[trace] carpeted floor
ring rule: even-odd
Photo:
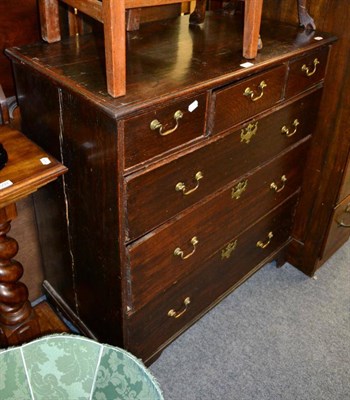
[[[268,264],[229,296],[168,347],[150,369],[161,385],[166,400],[350,400],[350,241],[316,273],[317,280],[309,278],[288,264],[277,270],[273,264]]]

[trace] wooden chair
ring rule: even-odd
[[[39,0],[39,4],[42,36],[44,40],[50,43],[61,40],[59,21],[59,12],[58,3],[61,1],[83,13],[104,24],[105,50],[106,71],[107,83],[107,91],[113,97],[123,96],[126,91],[126,59],[125,14],[126,10],[138,9],[144,7],[164,5],[184,2],[184,0],[70,0]],[[263,0],[246,0],[243,48],[243,56],[247,58],[254,58],[257,53],[258,41]],[[205,17],[206,0],[197,0],[195,9],[190,18],[190,23],[197,24],[203,22]]]

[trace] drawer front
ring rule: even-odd
[[[300,93],[324,79],[329,50],[328,47],[310,54],[304,57],[291,61],[286,88],[286,99]]]
[[[326,260],[348,240],[350,236],[350,195],[342,201],[334,210],[332,217],[331,223],[327,237],[326,242],[323,253],[322,258]]]
[[[344,176],[343,181],[340,192],[338,200],[341,201],[345,198],[350,195],[350,157],[349,157],[347,162],[347,166],[343,176]]]
[[[194,209],[129,246],[128,251],[128,256],[130,264],[130,286],[128,291],[130,295],[128,304],[131,310],[135,310],[140,308],[174,283],[195,269],[200,267],[202,262],[214,253],[225,243],[253,224],[269,211],[298,190],[301,183],[303,162],[296,163],[295,160],[305,160],[309,140],[294,148],[286,154],[282,155],[254,173],[241,178],[224,191]]]
[[[252,169],[269,160],[304,137],[312,133],[315,122],[321,92],[317,91],[299,101],[281,109],[273,114],[245,126],[241,129],[181,157],[160,167],[126,179],[127,187],[127,240],[136,238],[167,220],[171,217],[221,188]],[[251,130],[256,133],[248,140],[250,124],[258,128]],[[179,190],[179,185],[185,186],[185,190]],[[293,124],[297,119],[298,125],[294,128]]]
[[[200,95],[175,102],[165,107],[128,119],[124,121],[124,141],[125,169],[127,170],[148,160],[167,152],[171,151],[189,141],[200,138],[204,134],[205,130],[206,94],[200,94]]]
[[[280,207],[274,210],[252,228],[238,237],[233,237],[231,241],[226,244],[210,259],[205,262],[202,269],[195,272],[174,286],[138,312],[132,315],[126,320],[127,328],[126,348],[138,357],[145,359],[149,358],[168,341],[175,338],[183,329],[187,327],[202,313],[212,305],[227,291],[252,273],[258,264],[266,260],[288,240],[295,201],[295,196],[286,202]],[[231,252],[227,250],[230,246],[235,248]],[[268,236],[271,231],[273,236],[270,240]],[[266,248],[258,247],[258,243]]]
[[[215,134],[227,130],[240,123],[269,108],[281,100],[286,76],[286,68],[284,65],[254,76],[244,81],[214,92],[213,97],[215,104],[214,116],[212,123],[211,133]]]

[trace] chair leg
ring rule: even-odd
[[[190,23],[193,24],[198,24],[203,23],[205,19],[206,5],[206,0],[197,0],[195,10],[191,13],[190,18]]]
[[[316,26],[314,21],[310,15],[309,15],[307,10],[306,7],[306,0],[298,0],[298,8],[299,24],[307,29],[314,30],[316,30]]]
[[[102,3],[103,11],[104,29],[105,51],[107,86],[108,93],[113,97],[118,97],[126,94],[126,48],[125,25],[125,0],[104,0]]]
[[[248,59],[252,59],[256,57],[257,53],[262,12],[263,0],[245,0],[244,30],[243,39],[243,57]]]
[[[39,6],[41,26],[41,34],[43,39],[49,43],[60,41],[61,39],[59,20],[59,9],[58,0],[39,0]]]
[[[79,16],[78,18],[77,10],[70,7],[68,10],[68,23],[69,35],[71,36],[75,36],[80,34],[80,26]]]
[[[135,8],[131,9],[128,9],[127,12],[126,16],[127,20],[126,25],[126,30],[129,31],[134,31],[139,30],[140,27],[141,11],[143,9],[139,8]]]

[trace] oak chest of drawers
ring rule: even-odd
[[[129,34],[127,96],[114,100],[105,93],[104,68],[100,64],[101,47],[89,35],[52,45],[38,44],[8,52],[13,62],[24,132],[67,166],[69,171],[63,179],[38,195],[35,200],[46,275],[45,288],[51,299],[87,334],[100,340],[124,347],[146,361],[150,361],[174,338],[268,261],[276,260],[282,265],[291,234],[309,148],[318,137],[313,128],[317,117],[330,46],[334,40],[330,35],[303,32],[294,27],[263,24],[264,49],[254,62],[247,65],[240,57],[241,26],[229,18],[210,14],[202,27],[188,27],[187,17],[146,25],[137,33]]]

